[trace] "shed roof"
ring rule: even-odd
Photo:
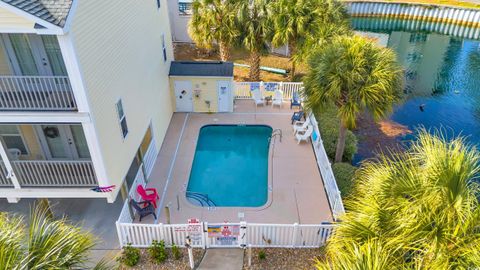
[[[199,76],[222,77],[233,77],[233,62],[211,61],[172,61],[171,64],[169,74],[171,76]]]
[[[73,0],[0,0],[12,6],[22,10],[43,20],[58,26],[62,27],[65,25],[66,19],[71,8]]]

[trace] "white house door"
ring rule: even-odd
[[[176,111],[181,112],[192,112],[193,110],[193,102],[192,83],[189,81],[175,81],[174,84],[174,88],[176,104]]]
[[[83,130],[81,125],[42,125],[40,126],[36,126],[38,136],[47,159],[53,160],[57,159],[64,160],[90,159],[90,156],[84,135]]]
[[[218,100],[218,112],[228,112],[232,109],[230,109],[231,105],[231,96],[230,81],[219,81],[217,82]]]

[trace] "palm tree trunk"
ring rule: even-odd
[[[347,129],[343,122],[341,122],[340,125],[339,130],[339,134],[336,149],[335,159],[335,163],[342,162],[342,158],[344,153],[346,138],[346,133]]]
[[[228,45],[225,42],[221,41],[219,43],[219,49],[220,57],[221,61],[228,61],[230,57],[230,49]]]
[[[291,81],[295,81],[294,80],[296,69],[296,63],[293,59],[293,56],[296,50],[296,45],[295,41],[290,41],[288,44],[290,58],[291,70],[290,68],[289,78]]]
[[[251,81],[260,81],[260,56],[259,52],[255,51],[251,51],[253,52],[250,52],[250,69],[249,76]]]

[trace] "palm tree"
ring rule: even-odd
[[[85,232],[75,226],[68,224],[65,219],[53,220],[49,215],[46,208],[36,207],[32,212],[29,227],[25,229],[23,218],[5,213],[0,213],[0,269],[27,269],[31,270],[40,269],[85,269],[85,265],[88,261],[89,250],[96,244],[96,240],[89,232]],[[105,268],[104,261],[96,269]]]
[[[317,262],[317,269],[365,269],[358,266],[354,258],[368,258],[376,260],[387,266],[382,269],[474,269],[480,265],[480,205],[478,199],[480,189],[478,183],[480,176],[480,153],[477,149],[466,144],[461,136],[448,141],[441,133],[430,134],[425,130],[420,130],[418,138],[407,152],[379,156],[376,160],[363,163],[355,178],[355,191],[346,203],[349,208],[326,247],[326,261]],[[382,250],[379,257],[371,254],[372,249]],[[346,267],[336,267],[339,265],[349,265]]]
[[[348,28],[347,13],[343,4],[335,0],[328,0],[324,1],[316,0],[279,0],[272,3],[272,15],[274,26],[274,33],[272,43],[275,46],[279,46],[288,45],[290,56],[291,69],[289,77],[293,81],[295,74],[295,70],[297,62],[302,59],[302,53],[306,54],[310,49],[320,41],[329,38],[333,35],[345,33]]]
[[[272,23],[271,23],[267,0],[252,0],[250,1],[244,1],[240,9],[239,19],[242,31],[243,45],[250,53],[250,69],[249,76],[252,81],[260,81],[260,56],[269,53],[269,47],[268,45],[271,40],[272,28]]]
[[[401,98],[401,70],[396,60],[395,54],[391,49],[377,47],[373,42],[358,36],[340,36],[335,38],[329,43],[322,46],[315,51],[309,61],[310,70],[304,80],[305,86],[306,103],[307,107],[316,108],[331,104],[337,107],[340,120],[339,136],[336,149],[335,162],[341,162],[345,146],[346,130],[355,128],[357,118],[361,112],[367,111],[372,114],[374,119],[378,120],[386,116],[392,109],[394,103]]]
[[[188,31],[190,36],[197,46],[204,48],[211,49],[216,42],[219,47],[220,59],[223,61],[227,61],[230,56],[230,48],[236,43],[239,33],[236,22],[236,17],[238,10],[238,4],[233,0],[195,0],[192,4],[192,17],[188,26]]]

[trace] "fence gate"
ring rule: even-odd
[[[206,247],[209,248],[221,247],[224,248],[240,248],[245,246],[246,240],[246,224],[242,223],[209,223],[205,222],[205,229]]]

